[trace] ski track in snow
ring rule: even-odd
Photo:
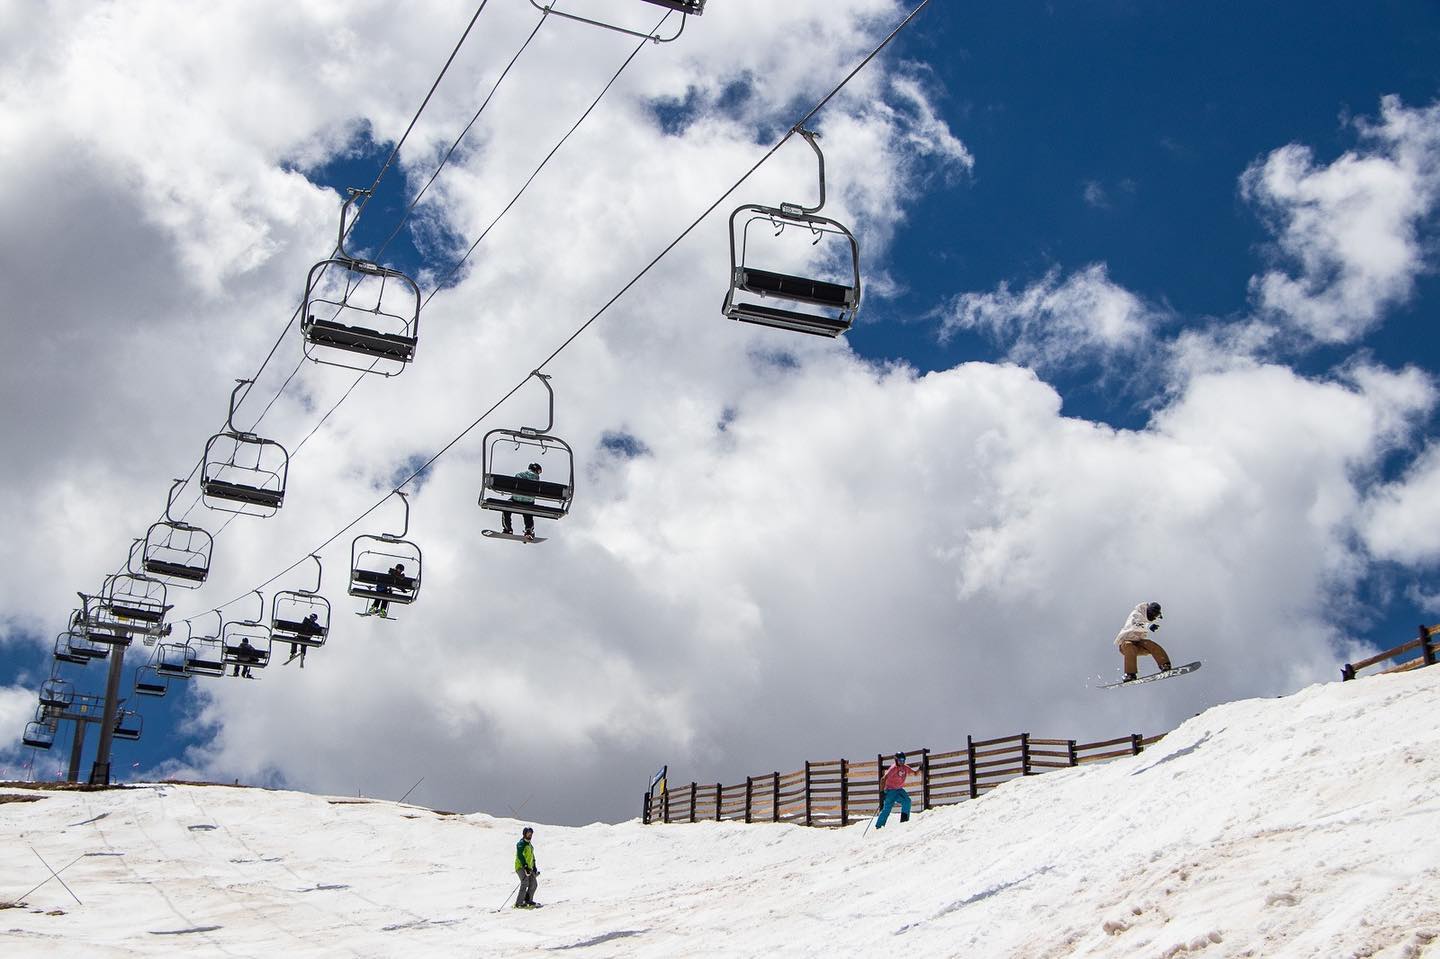
[[[906,956],[1048,959],[1067,957],[1440,959],[1440,723],[1439,668],[1306,689],[1291,697],[1224,704],[1194,718],[1140,756],[1013,781],[977,800],[923,813],[880,834],[768,824],[536,826],[542,911],[514,911],[513,849],[520,823],[484,816],[442,816],[384,801],[336,802],[321,796],[243,788],[164,785],[94,793],[46,792],[47,802],[0,804],[0,901],[48,878],[28,843],[59,870],[81,905],[53,879],[0,915],[0,952],[6,959],[143,956],[531,956],[543,951],[590,957],[755,956],[866,956],[900,947]]]

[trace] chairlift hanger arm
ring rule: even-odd
[[[348,188],[348,196],[342,206],[337,243],[339,258],[356,263],[363,263],[368,262],[352,256],[345,250],[344,245],[347,229],[347,217],[349,209],[359,197],[370,197],[373,191],[369,189],[352,188]]]
[[[249,436],[250,434],[238,430],[234,424],[233,417],[236,407],[236,397],[243,388],[253,382],[253,380],[247,379],[236,379],[237,386],[232,392],[229,403],[229,409],[227,415],[227,432],[233,435],[240,436]]]
[[[547,424],[542,428],[522,427],[521,432],[526,435],[536,436],[549,434],[553,428],[554,422],[554,391],[550,384],[551,375],[542,373],[538,369],[531,372],[531,377],[539,379],[547,391],[548,397],[548,403]]]
[[[825,206],[826,196],[825,165],[823,154],[817,142],[819,135],[801,126],[796,126],[793,131],[800,135],[810,146],[817,156],[818,168],[819,200],[814,207],[807,207],[800,204],[781,203],[780,208],[786,215],[816,214]]]

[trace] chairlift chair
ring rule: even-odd
[[[824,159],[813,132],[798,127],[795,131],[810,144],[819,161],[820,200],[813,208],[785,202],[778,207],[750,204],[739,206],[730,217],[731,280],[722,308],[723,315],[734,320],[798,332],[833,337],[849,331],[858,310],[861,291],[858,240],[841,222],[817,214],[825,202]],[[773,234],[771,241],[778,240],[788,229],[808,239],[813,247],[825,239],[838,240],[845,252],[828,279],[756,267],[757,252],[752,247],[752,228],[758,227]],[[773,242],[762,242],[754,245],[770,248]]]
[[[102,659],[108,656],[110,645],[90,643],[81,631],[67,630],[58,634],[54,646],[54,658],[56,662],[85,666],[93,659]]]
[[[282,444],[236,429],[233,418],[238,391],[252,381],[239,379],[231,396],[226,429],[210,438],[206,443],[201,478],[202,500],[207,507],[215,510],[262,517],[274,515],[283,504],[288,474],[289,456]]]
[[[344,247],[347,211],[359,196],[369,196],[371,191],[353,189],[342,207],[336,255],[314,265],[307,276],[301,326],[304,342],[304,355],[312,361],[388,376],[399,374],[413,359],[417,343],[421,297],[417,283],[404,273],[349,254]]]
[[[257,618],[225,623],[221,633],[224,665],[246,669],[264,668],[269,663],[271,656],[271,633],[269,627],[259,621],[266,611],[263,595],[257,590],[254,594],[259,598],[260,608]]]
[[[103,608],[111,618],[135,633],[153,632],[163,627],[165,616],[172,606],[166,604],[167,590],[164,583],[148,576],[128,573],[121,573],[108,577],[103,592]]]
[[[113,738],[129,741],[140,740],[143,728],[143,718],[140,713],[134,710],[121,709],[117,713],[113,733]]]
[[[134,692],[139,695],[155,697],[163,697],[168,690],[168,682],[159,672],[157,665],[145,665],[137,668],[134,683]]]
[[[541,3],[536,0],[530,0],[531,6],[547,15],[553,15],[599,27],[627,35],[651,40],[656,43],[670,42],[679,38],[683,32],[686,21],[690,15],[698,16],[703,14],[706,0],[644,0],[650,4],[678,12],[682,15],[679,25],[672,35],[666,36],[659,33],[659,25],[652,31],[644,31],[601,20],[586,17],[556,9],[553,3]]]
[[[186,663],[185,668],[188,676],[216,677],[223,676],[225,671],[223,632],[224,626],[223,618],[218,609],[210,611],[217,617],[215,631],[208,635],[197,636],[191,635],[187,642]]]
[[[549,419],[544,428],[495,429],[486,433],[482,445],[482,489],[479,496],[479,506],[484,509],[558,520],[568,514],[574,496],[574,456],[571,447],[562,439],[551,434],[554,417],[554,394],[547,375],[534,371],[531,375],[541,381],[549,395]],[[564,475],[563,482],[530,479],[515,475],[532,460],[546,467],[560,466],[560,470],[549,470],[554,475]]]
[[[307,648],[315,648],[324,645],[331,623],[331,607],[327,600],[319,594],[323,573],[319,557],[312,554],[310,558],[317,562],[317,579],[314,589],[283,590],[276,593],[272,599],[270,628],[273,640]]]
[[[132,642],[135,634],[143,630],[139,625],[116,614],[111,610],[108,599],[103,595],[98,596],[81,593],[83,605],[82,626],[84,637],[89,645],[128,647]],[[107,579],[105,591],[110,587]]]
[[[164,582],[186,588],[196,588],[203,584],[208,576],[213,548],[213,536],[203,529],[173,518],[171,511],[175,494],[187,481],[183,479],[175,479],[168,497],[164,520],[151,525],[145,536],[141,553],[143,572]]]
[[[28,722],[24,729],[22,740],[23,746],[39,749],[50,749],[54,743],[58,723],[44,723],[37,721]]]
[[[193,657],[189,642],[182,644],[161,644],[156,650],[153,668],[157,677],[165,679],[188,679],[191,674],[190,663]]]
[[[64,709],[73,703],[75,695],[73,683],[53,676],[42,683],[39,695],[39,701],[42,706]]]
[[[350,596],[374,601],[407,605],[417,600],[423,569],[423,557],[418,545],[403,538],[408,534],[409,512],[408,496],[403,491],[395,491],[404,505],[404,523],[399,534],[362,534],[352,541],[351,571],[348,592]]]

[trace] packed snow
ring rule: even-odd
[[[891,822],[883,831],[734,823],[536,827],[540,911],[513,910],[513,855],[521,823],[482,815],[453,815],[391,802],[212,786],[154,784],[101,792],[0,788],[0,901],[24,900],[0,912],[3,956],[92,957],[167,954],[242,956],[761,956],[1178,957],[1440,957],[1440,712],[1440,668],[1317,686],[1285,698],[1235,702],[1203,712],[1139,756],[1013,781],[976,800]]]

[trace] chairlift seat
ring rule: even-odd
[[[138,741],[141,737],[141,731],[139,727],[125,726],[117,724],[113,731],[113,738],[128,741]]]
[[[205,479],[202,484],[202,489],[205,495],[220,499],[224,499],[251,505],[278,509],[283,503],[284,491],[259,488],[215,479]]]
[[[164,618],[165,608],[148,606],[126,605],[117,601],[111,604],[110,609],[111,613],[117,617],[147,623],[155,623],[162,622]]]
[[[309,646],[319,646],[328,634],[328,628],[308,623],[283,620],[277,620],[272,623],[272,637],[278,641]]]
[[[702,16],[706,0],[648,0],[648,2],[689,15]]]
[[[187,665],[161,663],[157,663],[155,668],[157,675],[163,676],[169,678],[185,678],[188,674]]]
[[[45,724],[31,723],[25,727],[22,741],[25,746],[40,749],[50,749],[54,743],[55,729]]]
[[[851,325],[847,320],[772,307],[762,304],[743,303],[733,305],[728,315],[734,320],[797,332],[832,337],[845,333]]]
[[[483,508],[532,516],[549,519],[562,519],[568,512],[562,508],[535,503],[524,503],[490,497],[483,500],[481,504]]]
[[[89,663],[91,657],[72,653],[67,653],[55,652],[54,659],[58,662],[83,666]]]
[[[221,676],[224,672],[224,662],[216,660],[196,658],[189,661],[185,667],[185,671],[191,675],[214,676]]]
[[[195,566],[148,558],[144,562],[144,566],[147,573],[157,576],[162,576],[194,582],[202,582],[207,578],[208,566]]]
[[[855,287],[826,281],[794,276],[742,266],[738,270],[737,287],[744,291],[761,296],[774,296],[834,309],[847,309],[853,307],[857,301]]]
[[[134,687],[136,694],[152,696],[164,696],[168,689],[167,685],[163,683],[137,680]],[[157,666],[157,674],[160,672]]]
[[[351,326],[330,320],[318,320],[311,316],[306,327],[306,336],[312,344],[373,356],[407,362],[413,359],[418,338],[399,334],[383,333],[363,327]]]

